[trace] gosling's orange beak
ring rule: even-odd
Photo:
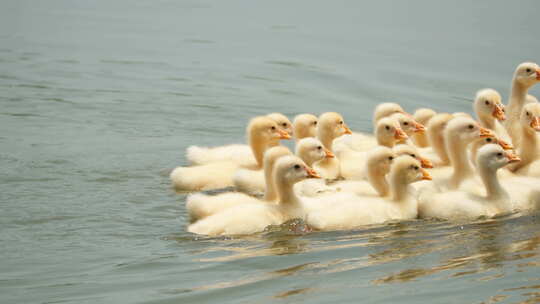
[[[281,139],[291,139],[291,136],[285,131],[281,129],[276,130],[278,131],[280,138]]]
[[[506,156],[509,162],[509,163],[513,163],[521,161],[521,159],[516,155],[512,153],[508,153],[510,152],[506,153]]]
[[[481,138],[490,137],[495,137],[493,133],[488,129],[481,127],[480,128],[480,136]]]
[[[422,158],[421,156],[420,160],[422,168],[433,168],[433,165],[431,161],[425,158]]]
[[[500,121],[504,121],[506,118],[504,113],[501,107],[497,105],[496,104],[494,110],[493,108],[492,116],[498,120]]]
[[[429,175],[428,171],[422,168],[421,170],[422,174],[422,180],[432,180],[432,178],[430,174]]]
[[[533,128],[536,132],[540,131],[540,117],[537,116],[533,118],[531,124],[530,123],[531,128]]]
[[[426,128],[421,124],[417,122],[414,122],[414,127],[415,127],[414,131],[415,133],[418,132],[425,132]]]
[[[334,158],[335,156],[330,150],[326,149],[325,150],[325,157],[328,158]]]
[[[396,127],[395,129],[394,138],[399,141],[403,141],[407,139],[408,139],[408,137],[406,133],[399,127]]]
[[[537,69],[536,72],[536,79],[539,80],[540,80],[540,69]]]
[[[344,130],[344,134],[352,134],[352,132],[348,126],[344,124],[343,127],[345,131]]]
[[[316,171],[315,171],[311,168],[306,166],[305,168],[308,176],[308,178],[321,178]]]
[[[498,144],[505,150],[510,150],[514,149],[513,145],[504,141],[500,139],[498,139]]]

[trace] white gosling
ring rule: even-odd
[[[326,159],[335,157],[333,153],[322,145],[322,144],[317,138],[303,138],[296,144],[295,154],[303,160],[309,167],[315,168],[317,163]],[[296,193],[301,196],[315,196],[321,193],[321,191],[327,191],[331,189],[326,186],[326,183],[324,179],[310,179],[297,183],[294,187]]]
[[[469,159],[474,160],[477,158],[477,154],[480,148],[488,144],[495,144],[499,145],[505,150],[513,150],[514,148],[513,146],[505,141],[501,140],[496,137],[492,137],[488,136],[490,137],[485,137],[478,139],[477,139],[470,145],[469,154]],[[476,166],[476,162],[472,162],[474,163],[472,164]],[[498,172],[506,172],[502,170]],[[507,166],[506,168],[510,167],[511,166]]]
[[[340,144],[339,150],[337,152],[338,157],[340,160],[340,164],[341,176],[350,180],[359,180],[367,178],[366,171],[366,151],[360,151],[348,148]],[[373,145],[372,149],[377,146],[383,146],[391,148],[398,142],[408,139],[408,137],[405,132],[401,129],[399,122],[395,118],[389,117],[380,119],[375,130],[375,134],[377,142]],[[363,146],[367,148],[367,144]]]
[[[228,145],[215,147],[202,147],[194,145],[187,148],[186,152],[186,156],[190,164],[195,165],[202,165],[211,163],[224,161],[233,162],[241,166],[257,166],[257,161],[250,146],[245,144],[232,144]],[[283,114],[277,113],[271,113],[266,116],[274,121],[275,121],[279,128],[286,132],[290,137],[292,134],[292,129],[290,121]],[[247,133],[248,143],[251,138],[249,132],[249,126],[248,124]],[[268,144],[274,146],[279,144],[279,141],[274,141]]]
[[[409,192],[409,184],[418,181],[431,178],[428,172],[421,168],[420,163],[415,159],[408,156],[401,156],[394,159],[388,179],[390,186],[389,195],[383,198],[375,197],[358,196],[356,201],[350,200],[350,201],[337,204],[331,208],[326,208],[310,212],[307,217],[307,223],[312,227],[319,230],[332,230],[353,229],[365,225],[385,222],[391,220],[400,220],[413,219],[417,217],[417,201]]]
[[[449,121],[444,132],[445,148],[448,153],[452,168],[445,167],[439,168],[435,168],[432,172],[436,184],[443,189],[455,190],[467,179],[473,176],[473,170],[468,158],[467,146],[476,139],[482,137],[495,136],[492,132],[487,129],[481,127],[477,122],[470,118],[464,117],[458,117]]]
[[[284,156],[277,161],[274,168],[273,176],[279,199],[277,204],[259,203],[248,203],[235,206],[200,220],[188,226],[188,231],[193,233],[212,236],[223,235],[243,235],[261,232],[269,225],[278,225],[295,218],[305,218],[305,213],[300,200],[293,191],[293,185],[298,182],[307,178],[318,177],[318,175],[301,160],[297,157],[293,156]]]
[[[317,133],[317,137],[321,142],[325,148],[332,152],[333,152],[333,143],[335,139],[345,134],[350,134],[352,133],[344,121],[342,116],[335,112],[327,112],[320,115],[318,122]],[[314,164],[314,168],[324,179],[337,179],[340,175],[340,169],[339,160],[336,158],[327,158]]]
[[[496,134],[499,139],[509,143],[511,139],[502,123],[502,122],[506,120],[505,107],[502,103],[500,94],[495,89],[482,89],[476,94],[473,106],[477,119],[482,127],[492,130]]]
[[[350,149],[362,152],[364,152],[373,148],[377,145],[376,140],[372,134],[363,133],[359,132],[355,132],[349,135],[345,135],[335,140],[336,148],[336,153],[342,150],[346,150]],[[373,117],[374,133],[378,123],[380,119],[386,118],[396,113],[403,113],[408,115],[402,108],[399,104],[395,103],[383,103],[378,105],[375,109],[373,113]]]
[[[208,190],[227,187],[233,185],[232,177],[234,173],[241,165],[233,161],[221,161],[198,166],[188,167],[177,167],[169,175],[175,189],[181,191],[191,191]],[[260,116],[252,119],[248,126],[248,133],[249,141],[252,153],[256,161],[255,169],[262,168],[262,161],[265,150],[272,146],[279,144],[279,139],[290,139],[289,135],[278,127],[276,122],[264,116]]]
[[[269,149],[265,152],[263,163],[264,171],[263,183],[265,184],[262,191],[265,191],[263,199],[261,200],[241,192],[227,192],[212,196],[201,193],[192,194],[187,197],[186,206],[192,222],[222,211],[231,207],[242,204],[265,201],[270,203],[277,201],[277,194],[272,176],[272,172],[275,163],[280,157],[292,154],[287,147],[281,146],[277,146]],[[248,170],[248,174],[253,170]]]
[[[522,109],[526,103],[533,101],[533,99],[527,96],[528,90],[534,85],[540,81],[540,67],[535,63],[530,62],[520,63],[516,69],[513,76],[510,96],[506,111],[507,118],[505,126],[512,140],[513,145],[519,148],[520,146],[520,129],[519,122]]]
[[[522,160],[510,169],[519,175],[522,175],[536,177],[540,177],[540,142],[537,135],[540,131],[540,103],[529,103],[524,106],[520,117],[521,133],[521,145],[518,149],[518,154]]]
[[[335,156],[329,150],[325,148],[319,140],[315,138],[310,137],[304,138],[297,142],[296,147],[295,154],[303,160],[308,166],[312,167],[313,164],[326,158],[332,158]],[[266,181],[265,174],[259,170],[240,169],[235,172],[233,179],[234,185],[238,191],[249,193],[257,193],[264,192],[268,183]],[[309,183],[307,184],[319,185],[324,182],[319,179],[314,180],[307,180],[297,184],[295,188],[301,187],[299,184]]]
[[[493,216],[500,213],[510,212],[514,209],[509,193],[502,187],[497,176],[497,170],[505,166],[510,163],[519,161],[518,157],[509,152],[505,152],[500,145],[488,144],[480,148],[476,159],[478,171],[484,185],[485,190],[485,194],[481,195],[465,191],[455,191],[436,193],[427,191],[421,193],[418,199],[419,203],[419,216],[425,218],[457,219],[466,218],[477,218],[481,216]]]

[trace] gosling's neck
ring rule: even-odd
[[[273,181],[272,175],[273,163],[266,166],[264,168],[264,174],[266,187],[264,195],[264,200],[269,201],[273,201],[277,200],[278,196],[277,192],[276,192],[274,180]]]
[[[301,155],[296,155],[300,158],[305,162],[307,166],[312,167],[314,163],[320,160],[321,159],[314,159],[311,157],[310,157],[308,153],[298,153]]]
[[[538,156],[540,152],[540,145],[538,139],[537,133],[529,128],[522,127],[521,144],[519,150],[519,156],[521,160],[518,164],[520,168],[530,163],[535,160]]]
[[[321,128],[321,130],[318,130],[318,134],[317,135],[319,140],[320,140],[324,147],[333,152],[333,143],[334,137],[330,134]]]
[[[274,146],[279,145],[279,141],[276,141],[266,142],[260,138],[255,135],[251,135],[249,140],[251,149],[257,163],[257,168],[260,169],[263,167],[263,160],[264,152],[272,145]]]
[[[399,202],[406,200],[408,198],[408,194],[407,187],[408,189],[408,184],[403,181],[404,179],[400,174],[392,173],[390,175],[390,197],[392,201]]]
[[[434,151],[441,160],[441,165],[447,165],[451,162],[450,161],[448,154],[445,147],[444,138],[439,134],[440,130],[429,130],[428,128],[428,137],[430,141],[432,147]]]
[[[368,164],[367,174],[367,178],[372,187],[376,190],[381,197],[387,196],[389,192],[389,186],[387,181],[385,177],[385,173],[377,172],[376,168],[374,168]]]
[[[462,180],[469,177],[473,175],[473,171],[468,160],[466,146],[467,148],[467,143],[463,143],[459,140],[455,140],[454,138],[447,138],[446,143],[446,147],[449,153],[449,158],[454,170],[453,171],[449,186],[450,189],[456,189],[461,184]]]
[[[277,189],[279,200],[278,208],[281,209],[283,214],[288,218],[303,218],[304,216],[301,203],[299,199],[296,195],[293,189],[294,184],[292,184],[284,180],[275,179],[275,184]]]
[[[482,127],[495,131],[496,131],[495,119],[490,115],[480,115],[479,113],[478,118],[479,122]]]
[[[417,132],[413,134],[413,136],[416,146],[423,148],[428,147],[429,145],[429,144],[426,133],[424,132]]]
[[[509,122],[512,118],[512,120],[519,119],[519,115],[524,104],[526,99],[526,97],[529,87],[524,85],[516,80],[514,76],[512,84],[510,100],[507,109],[508,116]]]
[[[506,125],[505,125],[510,136],[513,144],[519,147],[520,141],[520,133],[517,129],[517,124],[519,124],[520,114],[524,104],[525,104],[526,96],[528,91],[528,87],[522,84],[514,77],[512,84],[511,93],[509,101],[507,108],[507,116]]]
[[[509,195],[500,184],[499,180],[497,176],[497,172],[498,168],[491,168],[484,166],[479,166],[478,171],[479,174],[486,189],[486,201],[507,201]],[[510,211],[508,210],[500,210],[503,211]]]
[[[481,148],[481,145],[483,141],[483,139],[476,139],[471,145],[470,143],[471,148],[470,149],[470,158],[471,160],[475,160],[477,157],[478,150]],[[476,165],[476,161],[472,164],[475,166]]]

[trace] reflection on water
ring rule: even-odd
[[[268,271],[254,269],[252,275],[240,278],[226,278],[216,283],[192,287],[186,291],[195,291],[230,288],[250,285],[257,282],[274,280],[279,277],[297,276],[306,280],[366,271],[377,275],[370,280],[371,286],[382,286],[388,284],[407,284],[427,278],[432,278],[451,280],[458,279],[483,286],[484,282],[504,281],[509,274],[527,271],[540,265],[539,253],[540,233],[535,231],[539,224],[533,216],[523,217],[510,215],[502,218],[485,220],[467,224],[433,221],[415,221],[368,227],[364,230],[341,232],[313,233],[300,235],[291,233],[290,227],[273,228],[266,234],[241,238],[233,238],[226,240],[211,240],[212,245],[193,253],[198,263],[244,262],[265,257],[288,255],[304,256],[303,260],[311,261]],[[539,294],[535,289],[540,289],[540,285],[527,284],[510,288],[505,284],[507,288],[501,288],[487,297],[482,303],[495,303],[514,298],[524,303],[532,303],[540,299]],[[276,299],[323,293],[331,287],[300,284],[294,288],[286,288],[272,295]],[[524,228],[518,224],[525,221],[531,224],[527,229],[515,231],[514,226]],[[514,240],[515,236],[526,235],[530,232],[534,234],[528,238]],[[378,268],[385,270],[372,272]],[[264,269],[273,268],[267,265]]]

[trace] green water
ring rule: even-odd
[[[439,111],[471,111],[471,99],[478,88],[493,87],[507,97],[514,66],[524,61],[540,62],[539,1],[266,1],[61,1],[3,0],[0,5],[0,303],[358,303],[540,303],[540,220],[536,215],[507,217],[469,223],[412,221],[372,227],[357,231],[296,234],[278,230],[245,238],[200,238],[186,232],[185,196],[172,192],[166,173],[175,166],[185,164],[183,153],[189,144],[214,145],[243,141],[244,125],[251,116],[278,111],[290,116],[305,112],[319,113],[330,110],[341,112],[352,130],[369,131],[372,108],[379,102],[398,101],[408,110],[427,105]],[[539,87],[530,92],[540,97]]]

